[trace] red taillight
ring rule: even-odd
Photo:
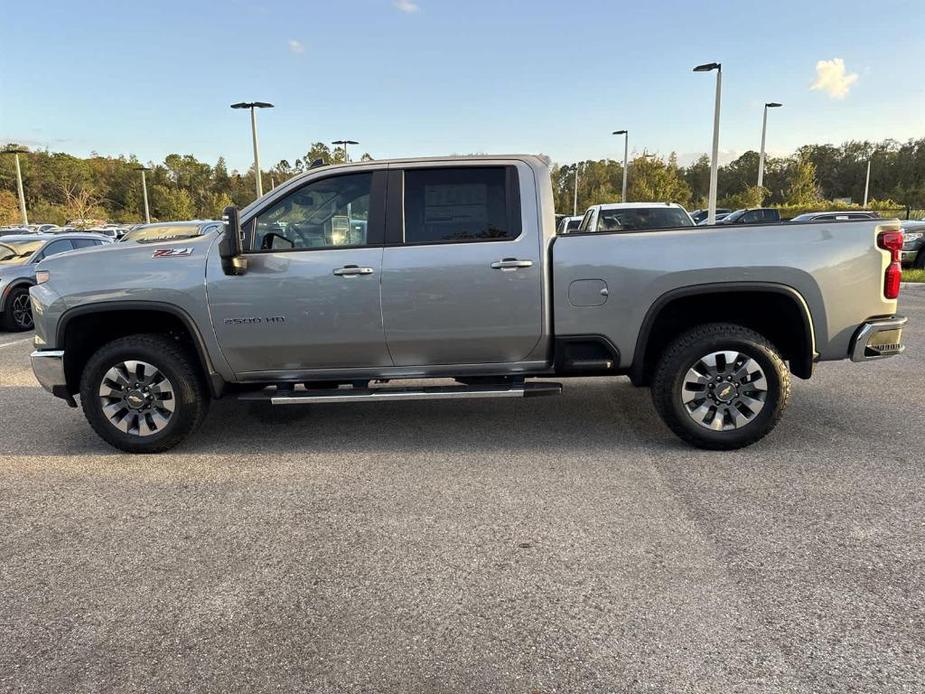
[[[902,232],[897,230],[881,232],[878,236],[877,243],[880,248],[891,252],[891,261],[885,272],[884,281],[884,294],[887,299],[897,299],[900,293],[901,273],[901,251],[904,241]]]

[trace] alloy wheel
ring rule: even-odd
[[[157,367],[144,361],[127,360],[119,363],[108,370],[103,377],[98,393],[103,413],[114,427],[125,433],[145,437],[162,432],[172,418],[175,408],[175,394],[173,385]]]
[[[681,389],[680,397],[687,415],[700,426],[716,431],[722,431],[738,429],[753,421],[765,405],[768,395],[768,384],[766,376],[758,362],[746,354],[732,350],[710,352],[696,361],[685,374]]]
[[[11,304],[11,311],[15,325],[21,329],[26,330],[33,328],[33,320],[30,296],[27,292],[22,292],[13,297]]]

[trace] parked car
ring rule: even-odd
[[[792,218],[790,222],[809,222],[832,221],[847,221],[861,219],[874,219],[880,217],[879,213],[872,211],[830,211],[828,212],[819,212],[805,213]]]
[[[746,446],[765,436],[779,421],[791,393],[791,374],[809,379],[818,362],[847,359],[867,361],[900,353],[905,318],[896,315],[902,238],[896,219],[846,223],[833,235],[830,223],[694,228],[689,216],[676,206],[597,207],[596,215],[653,210],[670,214],[673,228],[630,230],[618,214],[618,229],[555,236],[552,185],[542,158],[519,156],[391,160],[318,167],[288,180],[240,211],[227,207],[224,232],[153,243],[119,243],[85,254],[44,259],[31,294],[36,310],[36,345],[30,359],[39,384],[74,407],[79,402],[92,428],[113,447],[132,452],[162,452],[188,437],[202,422],[213,398],[232,396],[280,405],[473,398],[516,398],[560,393],[561,383],[534,379],[626,375],[637,385],[650,385],[656,410],[675,434],[695,446],[723,450]],[[332,232],[362,213],[364,234],[347,245]],[[420,386],[418,380],[455,378],[457,386]],[[301,439],[311,446],[310,430]]]
[[[909,220],[901,222],[904,240],[901,256],[901,264],[919,269],[925,269],[925,220]]]
[[[0,228],[0,237],[3,237],[15,235],[21,235],[30,234],[34,233],[29,229],[24,227],[8,227],[4,228]]]
[[[720,221],[726,218],[730,213],[728,212],[717,212],[715,216],[715,223]],[[708,226],[708,218],[704,217],[702,221],[696,222],[697,226]]]
[[[643,202],[617,203],[596,205],[588,208],[579,226],[578,232],[623,231],[639,231],[665,228],[688,227],[695,225],[687,211],[681,206],[675,203]]]
[[[773,224],[781,221],[779,210],[775,208],[748,208],[735,211],[715,223],[719,224]]]
[[[120,243],[154,243],[169,240],[176,240],[186,238],[193,238],[222,230],[222,222],[213,220],[193,220],[195,221],[157,223],[138,226],[124,234],[120,239]]]
[[[96,247],[106,244],[108,240],[97,235],[84,233],[65,234],[36,234],[9,235],[0,238],[0,324],[7,331],[20,331],[32,329],[33,325],[32,307],[29,298],[29,288],[36,283],[36,265],[43,259],[65,252]]]
[[[691,213],[690,213],[694,222],[699,225],[706,221],[708,216],[708,209],[698,209]],[[733,211],[728,208],[716,208],[716,218],[717,220],[727,215]]]
[[[566,234],[570,232],[578,230],[579,227],[583,218],[582,216],[563,216],[557,225],[557,234]]]

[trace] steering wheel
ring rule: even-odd
[[[289,244],[289,248],[295,248],[295,242],[284,235],[274,232],[266,232],[262,238],[261,243],[261,250],[272,250],[274,246],[273,239],[277,238]]]

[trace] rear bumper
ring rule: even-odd
[[[68,391],[64,367],[64,350],[38,350],[32,352],[30,356],[32,368],[36,378],[43,388],[57,397],[67,400],[69,404],[73,403],[73,397]]]
[[[893,316],[893,317],[868,321],[861,325],[852,340],[849,353],[852,361],[858,362],[884,358],[898,354],[904,351],[905,347],[902,343],[902,331],[908,319],[903,316]]]

